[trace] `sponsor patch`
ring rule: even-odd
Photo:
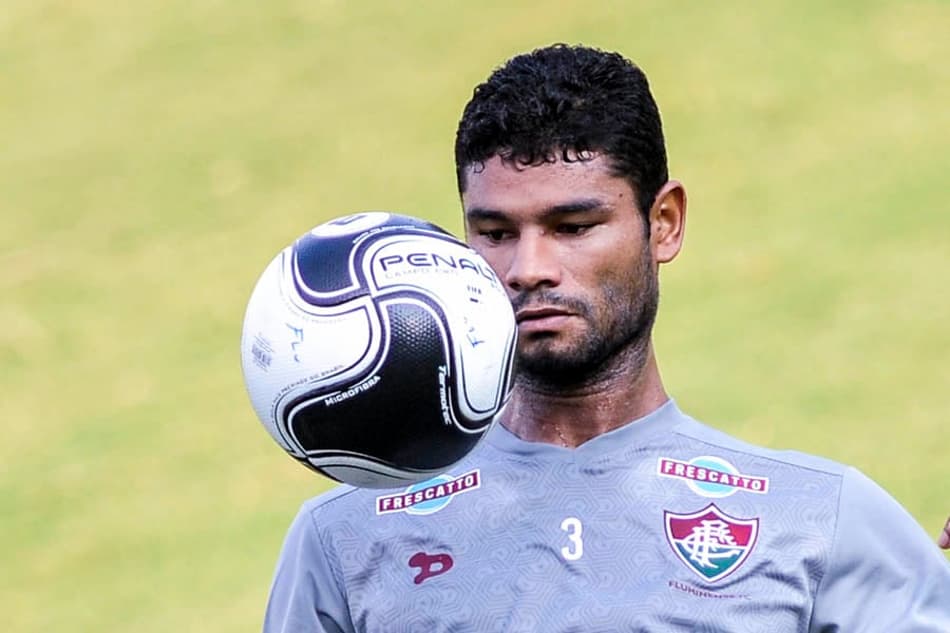
[[[659,458],[657,465],[657,473],[661,476],[683,480],[692,491],[704,497],[719,498],[730,496],[740,490],[760,494],[767,494],[769,487],[769,479],[765,477],[743,474],[734,466],[722,458],[711,456],[700,456],[686,462],[666,457]]]
[[[444,508],[456,495],[480,488],[480,470],[476,469],[456,477],[446,474],[410,486],[400,493],[376,497],[376,514],[380,515],[401,512],[418,515],[425,515],[434,513]]]
[[[704,581],[712,583],[718,581],[732,573],[742,565],[754,549],[757,540],[759,524],[759,518],[743,519],[730,516],[721,511],[717,506],[711,504],[695,513],[679,514],[668,511],[664,511],[665,531],[668,542],[678,558]]]

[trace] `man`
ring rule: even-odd
[[[650,338],[658,303],[658,267],[677,256],[685,233],[686,195],[683,184],[669,179],[660,118],[642,71],[619,55],[560,44],[513,58],[476,89],[460,120],[456,143],[457,174],[469,242],[489,262],[509,291],[519,327],[518,372],[512,399],[497,425],[477,449],[433,487],[463,476],[480,483],[439,501],[380,513],[380,492],[342,486],[305,504],[291,527],[278,564],[264,626],[266,632],[403,631],[407,632],[822,631],[950,631],[950,565],[927,535],[891,497],[855,470],[817,457],[750,446],[703,425],[681,412],[664,390]]]
[[[938,537],[938,545],[943,549],[950,549],[950,519],[949,517],[942,531]]]

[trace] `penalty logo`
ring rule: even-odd
[[[686,514],[678,514],[668,511],[664,512],[666,537],[676,556],[705,582],[716,582],[732,573],[742,565],[751,553],[757,541],[759,518],[743,519],[729,516],[717,508],[713,503],[697,512]]]

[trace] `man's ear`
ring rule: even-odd
[[[655,260],[659,263],[668,263],[676,257],[682,247],[685,231],[687,200],[685,188],[679,181],[670,180],[659,191],[650,210],[650,234],[651,248]]]

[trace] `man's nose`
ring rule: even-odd
[[[519,238],[514,250],[513,256],[505,277],[506,284],[511,288],[518,291],[529,290],[543,286],[552,287],[557,286],[561,279],[561,264],[556,246],[551,237],[541,234],[523,234]]]

